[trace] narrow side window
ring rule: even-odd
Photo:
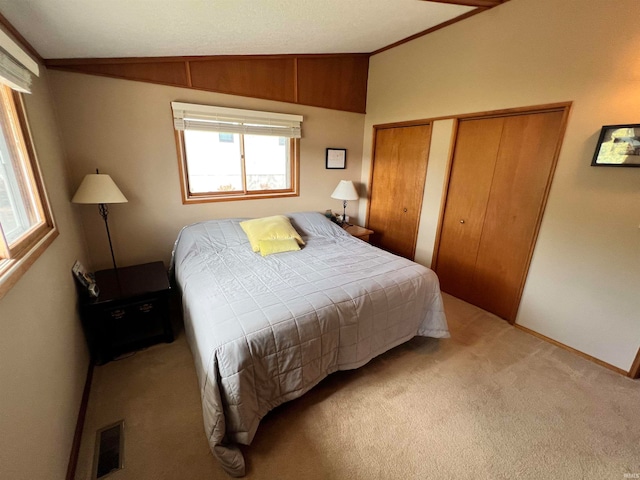
[[[0,85],[0,298],[53,239],[57,233],[37,162],[23,105],[21,94],[4,85]]]

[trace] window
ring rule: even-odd
[[[181,183],[184,203],[292,196],[299,196],[298,179],[300,125],[302,116],[224,108],[172,102],[174,120],[180,164]]]
[[[0,85],[0,297],[8,290],[9,279],[16,279],[35,259],[57,235],[38,169],[20,94],[5,85]]]

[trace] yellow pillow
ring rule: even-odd
[[[239,223],[247,236],[254,252],[260,252],[260,240],[280,240],[295,239],[299,245],[304,245],[304,242],[296,230],[292,226],[288,218],[283,215],[278,215],[274,216],[248,220]]]
[[[275,240],[271,239],[265,240],[260,240],[259,244],[260,252],[263,257],[272,254],[291,251],[295,251],[300,250],[300,247],[294,238],[281,240],[279,239]]]

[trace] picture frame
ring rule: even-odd
[[[346,169],[346,149],[340,148],[326,148],[326,169]]]
[[[640,167],[640,124],[623,124],[621,125],[607,125],[602,127],[594,155],[590,166],[627,167]]]

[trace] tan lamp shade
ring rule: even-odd
[[[359,196],[356,190],[352,181],[342,180],[340,182],[331,195],[331,198],[337,199],[345,201],[350,200],[358,200]]]
[[[72,203],[83,204],[101,204],[124,203],[129,202],[108,174],[87,174],[84,178],[77,191],[72,199]]]

